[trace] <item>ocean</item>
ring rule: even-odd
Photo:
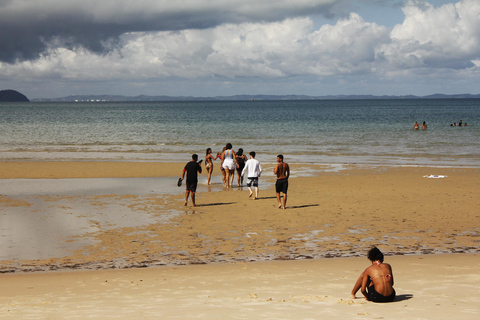
[[[369,100],[250,101],[154,102],[84,102],[0,103],[0,160],[93,160],[186,162],[194,152],[202,159],[208,146],[215,152],[220,152],[225,144],[231,142],[235,151],[242,147],[245,152],[256,151],[258,160],[275,162],[276,154],[284,154],[286,161],[293,163],[455,166],[480,166],[480,99],[375,99]],[[428,130],[413,131],[414,121],[427,122]],[[461,120],[468,126],[460,127],[450,125]]]

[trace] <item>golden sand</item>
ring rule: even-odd
[[[152,223],[132,226],[119,218],[104,223],[91,219],[96,231],[74,237],[67,241],[94,240],[70,254],[49,259],[0,261],[1,293],[0,318],[33,319],[133,319],[251,319],[369,319],[476,319],[480,313],[477,290],[480,284],[479,261],[480,226],[479,197],[479,168],[351,167],[340,172],[327,172],[323,166],[313,166],[317,173],[312,176],[300,176],[306,166],[292,164],[287,210],[278,209],[272,184],[274,177],[264,174],[260,180],[260,200],[249,198],[246,188],[223,189],[218,186],[197,194],[197,207],[184,206],[184,193],[165,195],[46,195],[36,197],[47,211],[55,207],[58,211],[39,214],[67,214],[71,204],[79,199],[90,206],[105,209],[113,202],[126,207],[135,214],[150,216]],[[174,163],[84,162],[8,162],[0,162],[0,179],[26,179],[166,177],[179,177],[184,164]],[[394,303],[381,305],[348,298],[353,283],[369,261],[363,257],[373,244],[380,247],[393,267],[398,298]],[[0,199],[2,212],[31,206],[30,198],[2,195]],[[11,274],[7,272],[98,268],[102,271],[41,272]],[[166,221],[160,218],[169,211],[181,212]],[[442,179],[431,179],[423,177],[431,174],[448,176]],[[273,171],[273,165],[265,164],[265,171]],[[156,268],[134,268],[134,267],[169,265]],[[464,253],[434,255],[426,253]],[[296,261],[259,261],[297,259]],[[424,254],[428,255],[398,256],[406,254]],[[110,268],[128,268],[123,270],[106,270]],[[346,256],[358,256],[363,258],[342,258]],[[343,257],[329,260],[323,257]]]

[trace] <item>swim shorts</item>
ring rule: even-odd
[[[367,288],[368,298],[368,300],[374,302],[392,302],[394,299],[396,295],[394,288],[392,294],[388,296],[385,296],[381,294],[376,291],[373,285],[372,285]]]
[[[194,193],[196,192],[197,184],[197,182],[192,183],[186,182],[186,190]]]
[[[277,179],[276,184],[276,192],[278,193],[283,192],[285,194],[287,193],[288,187],[288,179],[284,178],[282,179]]]
[[[247,187],[251,187],[253,185],[254,187],[258,187],[258,177],[248,177],[247,186]]]

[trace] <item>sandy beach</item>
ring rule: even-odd
[[[217,164],[212,187],[204,185],[205,173],[201,176],[196,208],[183,206],[185,189],[175,187],[175,180],[181,173],[184,163],[124,162],[2,161],[0,165],[0,178],[4,186],[0,194],[2,251],[0,266],[3,301],[0,315],[31,319],[130,318],[135,314],[148,318],[182,318],[222,319],[226,318],[299,319],[344,317],[349,318],[475,319],[480,311],[476,291],[480,282],[479,263],[479,168],[348,166],[336,171],[329,166],[292,164],[287,210],[278,210],[274,189],[273,163],[265,163],[260,185],[260,199],[252,201],[246,188],[223,189]],[[378,245],[394,268],[398,301],[388,305],[376,305],[360,299],[349,300],[349,292],[359,273],[369,265],[365,255],[371,245]]]
[[[375,304],[359,298],[353,300],[348,297],[352,284],[369,261],[363,258],[343,258],[316,260],[221,264],[116,270],[33,273],[1,275],[1,294],[0,318],[17,319],[340,319],[477,319],[480,312],[478,289],[480,285],[479,255],[456,254],[419,256],[387,257],[394,269],[397,295],[396,302],[385,304]]]

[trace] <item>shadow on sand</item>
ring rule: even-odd
[[[215,206],[230,205],[235,204],[235,202],[232,202],[228,203],[217,203],[201,204],[197,204],[196,207],[204,207]]]
[[[300,208],[315,207],[320,205],[318,204],[308,204],[310,205],[306,205],[292,206],[287,206],[286,210],[287,209],[296,209]]]
[[[413,298],[413,294],[404,294],[400,295],[396,295],[396,296],[393,302],[399,302],[412,299]]]

